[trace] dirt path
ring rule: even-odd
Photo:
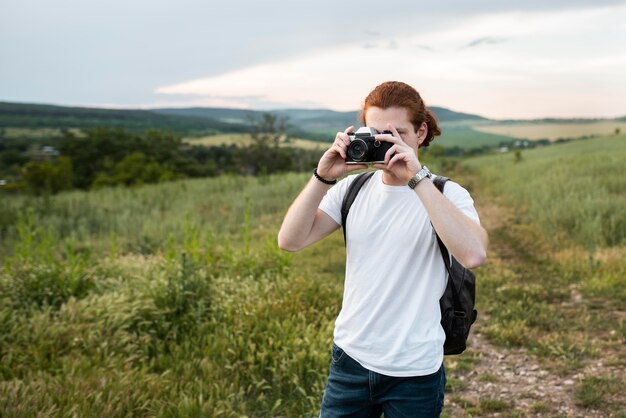
[[[576,393],[582,379],[591,376],[615,376],[622,381],[626,381],[625,371],[617,366],[607,366],[601,358],[588,361],[583,367],[573,371],[553,370],[547,361],[532,356],[524,349],[509,349],[493,346],[480,331],[490,320],[482,311],[478,320],[472,330],[467,355],[470,361],[470,367],[452,369],[447,376],[452,380],[451,392],[447,394],[444,416],[453,417],[487,416],[512,417],[589,417],[626,416],[626,411],[604,412],[588,408],[584,408],[577,402]],[[492,231],[500,228],[513,218],[513,212],[495,202],[478,199],[476,204],[486,229]],[[516,257],[513,250],[504,243],[492,240],[489,257],[491,262],[499,263],[508,262]],[[462,362],[467,360],[448,357],[445,362],[452,365],[456,362]],[[580,298],[580,294],[573,292],[572,298]],[[625,353],[612,353],[619,356]]]
[[[447,397],[446,404],[447,415],[451,417],[482,416],[503,416],[516,417],[539,416],[588,417],[607,417],[606,413],[589,409],[583,409],[576,404],[575,397],[576,384],[582,376],[580,373],[569,376],[559,376],[550,372],[524,350],[509,350],[496,347],[489,343],[480,332],[480,322],[470,341],[472,354],[476,362],[472,370],[463,374],[455,373],[457,378],[463,383],[463,387]],[[597,367],[603,367],[600,361]]]

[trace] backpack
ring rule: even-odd
[[[475,276],[472,271],[464,267],[450,254],[435,230],[438,243],[448,275],[446,288],[440,300],[441,324],[445,332],[444,355],[450,355],[461,354],[465,349],[471,326],[476,320],[477,312],[474,308],[475,302]],[[346,236],[346,223],[349,210],[361,188],[373,176],[374,170],[360,174],[350,185],[343,200],[341,209],[344,238],[344,243],[347,243]],[[445,184],[449,179],[445,177],[436,176],[433,181],[438,190],[443,193]]]

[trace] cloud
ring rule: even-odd
[[[389,39],[385,40],[376,42],[368,42],[364,44],[363,44],[362,48],[367,49],[398,49],[399,45],[397,41],[394,39]]]
[[[623,20],[626,8],[600,9],[551,13],[499,13],[467,20],[461,24],[428,31],[424,30],[390,35],[364,44],[375,51],[364,55],[362,42],[321,49],[286,59],[250,66],[221,74],[158,87],[158,95],[185,95],[191,100],[235,97],[249,107],[260,106],[260,102],[269,107],[323,107],[338,110],[355,110],[371,88],[385,80],[402,80],[415,86],[429,105],[437,104],[465,111],[503,118],[554,116],[598,116],[624,113],[622,97],[626,96],[626,86],[619,82],[626,71],[626,48],[620,41],[626,30]],[[600,100],[589,100],[589,91],[604,98]],[[605,35],[605,27],[615,28],[610,36]],[[245,96],[259,96],[257,100],[247,100]],[[506,41],[506,47],[498,46]]]
[[[363,33],[370,36],[378,37],[382,35],[382,33],[380,32],[369,29],[365,29],[364,31],[363,29]]]
[[[422,50],[429,51],[435,51],[433,50],[435,49],[430,46],[418,44],[416,44],[415,47]]]
[[[486,37],[482,37],[474,40],[465,45],[465,48],[470,48],[478,46],[487,44],[490,45],[502,43],[506,41],[506,40],[507,39],[488,36]]]

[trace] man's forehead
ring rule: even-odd
[[[365,121],[367,125],[376,128],[378,131],[387,129],[387,123],[394,125],[397,129],[402,128],[408,128],[412,126],[412,124],[409,118],[409,114],[408,109],[396,107],[385,109],[370,107],[365,114]]]

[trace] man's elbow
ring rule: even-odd
[[[482,249],[477,249],[467,253],[463,258],[463,259],[458,261],[466,268],[471,269],[477,268],[480,266],[486,261],[486,250]]]
[[[278,247],[282,250],[290,252],[295,252],[300,250],[302,246],[296,245],[298,244],[292,241],[294,240],[290,240],[286,238],[279,233],[278,238]]]
[[[481,228],[481,233],[479,238],[472,247],[467,249],[464,255],[462,260],[458,260],[465,268],[472,269],[480,267],[486,261],[487,255],[487,250],[489,243],[489,239],[486,231]]]

